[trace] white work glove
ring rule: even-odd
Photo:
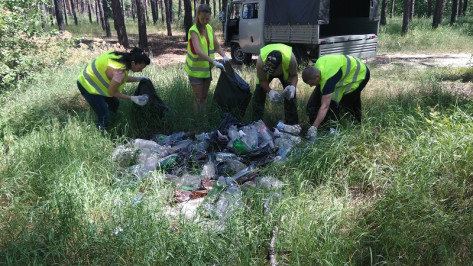
[[[214,60],[213,62],[214,66],[222,70],[224,70],[224,68],[223,64],[219,63],[218,61]]]
[[[146,94],[142,94],[144,95],[132,96],[131,97],[131,101],[138,105],[143,106],[147,104],[149,96]]]
[[[147,80],[149,80],[149,78],[145,76],[136,76],[138,77],[134,77],[140,81]]]
[[[294,98],[295,94],[295,87],[292,85],[288,85],[283,91],[282,96],[283,96],[288,100],[290,100]]]
[[[224,56],[223,59],[223,63],[229,62],[230,60],[230,58],[226,56]]]
[[[313,126],[312,126],[308,129],[306,137],[309,139],[311,139],[316,138],[317,134],[317,128]]]
[[[269,94],[269,98],[271,102],[279,102],[283,99],[282,98],[281,94],[276,91],[271,89],[268,94]]]

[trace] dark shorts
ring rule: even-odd
[[[212,81],[212,77],[206,78],[199,78],[188,76],[190,84],[193,85],[200,85],[205,83],[206,82],[210,82]]]

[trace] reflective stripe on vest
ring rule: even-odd
[[[87,67],[86,67],[83,72],[83,75],[84,77],[88,82],[99,94],[103,96],[107,96],[108,94],[103,91],[94,81],[87,73]],[[95,65],[95,61],[97,60],[93,60],[91,64],[92,69],[94,73],[95,77],[97,77],[103,86],[108,88],[109,87],[109,83],[106,82],[102,77],[98,71]]]
[[[84,68],[83,72],[79,75],[78,80],[81,84],[90,94],[99,95],[107,97],[111,97],[108,90],[110,83],[106,77],[106,72],[109,66],[115,69],[120,69],[124,70],[125,74],[123,81],[116,90],[120,91],[123,90],[125,84],[128,76],[128,72],[125,68],[124,64],[114,60],[120,57],[115,55],[109,52],[102,55],[98,58],[94,60]]]
[[[213,29],[208,23],[206,26],[208,38],[209,40],[208,45],[205,36],[201,36],[195,24],[189,29],[188,36],[188,40],[186,60],[185,69],[189,76],[199,78],[209,78],[211,74],[210,71],[211,66],[209,62],[201,57],[197,54],[192,53],[191,46],[191,33],[192,31],[196,32],[199,38],[199,43],[203,51],[206,52],[208,51],[208,54],[212,60],[215,59],[215,54],[213,34]]]
[[[344,95],[352,92],[356,90],[361,82],[366,76],[366,66],[357,58],[351,56],[343,55],[327,55],[324,59],[325,66],[321,69],[323,82],[321,82],[321,90],[323,93],[323,88],[327,80],[331,78],[331,76],[326,76],[328,71],[331,75],[335,75],[337,71],[336,69],[342,69],[342,77],[338,83],[337,83],[333,93],[332,100],[336,101],[337,103],[340,102]],[[352,70],[352,66],[356,63],[356,68]],[[321,66],[315,66],[317,67],[321,68]]]
[[[277,43],[275,44],[271,44],[267,45],[260,49],[260,53],[263,65],[265,65],[264,64],[269,53],[275,50],[281,52],[282,58],[282,64],[283,78],[285,82],[289,82],[289,76],[288,72],[290,63],[292,56],[292,47],[284,44]],[[269,82],[269,74],[267,74],[266,78]],[[257,77],[256,84],[259,84],[259,80]]]

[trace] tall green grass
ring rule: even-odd
[[[274,253],[280,265],[470,265],[473,257],[473,200],[473,118],[472,100],[453,94],[447,79],[468,88],[469,81],[458,80],[456,70],[442,68],[428,69],[369,64],[373,76],[362,94],[364,122],[356,125],[347,117],[339,121],[340,135],[332,136],[322,131],[316,145],[302,145],[290,160],[282,164],[269,164],[259,174],[277,178],[285,183],[284,193],[270,202],[270,213],[266,211],[266,200],[273,193],[254,189],[245,194],[243,209],[233,215],[223,229],[215,219],[193,219],[168,214],[174,189],[155,173],[146,180],[138,180],[123,174],[119,166],[110,160],[115,147],[140,134],[140,126],[133,120],[132,103],[122,100],[118,114],[113,118],[110,130],[103,134],[95,129],[95,116],[76,89],[76,78],[84,65],[64,66],[37,77],[34,81],[12,92],[1,95],[0,126],[1,147],[0,168],[0,264],[13,265],[35,264],[238,265],[267,265],[271,240],[275,238]],[[157,123],[156,133],[166,134],[179,131],[203,132],[215,129],[221,120],[220,112],[212,105],[212,94],[219,72],[215,70],[209,100],[209,123],[193,119],[191,106],[193,95],[182,66],[159,67],[151,65],[143,73],[151,78],[159,96],[172,108],[166,117]],[[299,113],[302,125],[308,127],[304,109],[312,89],[301,83],[298,87]],[[280,106],[267,101],[265,121],[271,127],[283,116]],[[243,67],[237,71],[254,88],[254,70],[250,67]],[[137,83],[127,85],[125,92],[132,94]],[[141,192],[144,197],[138,202],[133,201]],[[243,120],[251,123],[248,113]]]

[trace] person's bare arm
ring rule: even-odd
[[[131,96],[122,93],[118,91],[119,86],[123,83],[123,81],[125,74],[123,70],[118,69],[114,69],[109,67],[106,71],[106,74],[110,82],[108,89],[108,92],[110,96],[122,99],[129,100]],[[133,78],[135,77],[131,77],[129,78]]]
[[[318,111],[317,116],[313,124],[312,125],[317,128],[322,122],[325,118],[330,106],[332,95],[332,93],[324,95],[322,95],[321,100],[321,106]]]

